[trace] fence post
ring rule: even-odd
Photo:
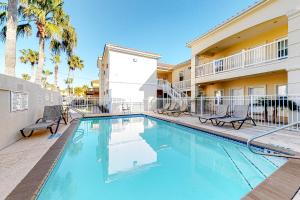
[[[203,114],[203,96],[200,97],[200,103],[201,101],[200,105],[200,109],[201,111],[200,112],[202,116]]]
[[[253,101],[254,103],[253,99],[253,95],[251,95],[250,98],[250,108],[251,116],[252,120],[254,115],[253,114]]]
[[[86,97],[86,111],[88,111],[88,97]]]

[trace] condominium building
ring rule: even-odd
[[[282,96],[300,93],[300,83],[299,79],[300,75],[300,1],[296,0],[262,0],[199,37],[187,43],[187,46],[192,49],[191,62],[191,97],[204,96],[232,96],[255,95],[278,95]]]
[[[156,97],[157,89],[157,60],[161,57],[158,54],[127,48],[111,44],[105,44],[102,56],[98,58],[99,78],[100,83],[99,85],[100,89],[99,94],[100,98],[105,99],[119,99],[128,102],[142,102],[146,99],[150,100]],[[113,109],[111,105],[107,105],[109,110]]]

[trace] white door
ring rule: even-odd
[[[236,89],[231,89],[230,93],[231,95],[231,104],[234,105],[243,105],[244,101],[244,90],[241,88],[234,88]]]

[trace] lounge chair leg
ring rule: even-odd
[[[256,125],[256,124],[253,118],[251,118],[251,119],[253,123],[255,127]]]
[[[67,124],[67,122],[65,117],[62,117],[65,124],[66,126]]]
[[[57,123],[57,124],[55,131],[55,135],[57,133],[60,123],[61,119],[60,117]]]
[[[242,121],[238,127],[235,127],[234,122],[231,122],[233,127],[235,130],[239,130],[242,126],[245,121]]]
[[[20,130],[20,131],[23,137],[29,137],[33,134],[34,130],[31,131],[29,135],[26,136],[24,132],[24,129]]]
[[[219,121],[217,125],[221,127],[225,125],[225,122],[223,122]]]
[[[203,122],[199,116],[199,121],[204,124],[205,123],[209,120],[207,119],[206,118]]]
[[[53,130],[52,127],[49,127],[49,129],[51,133],[52,134],[53,134]]]
[[[211,122],[213,126],[216,126],[217,125],[217,121],[214,123],[213,119],[210,119]]]
[[[26,137],[25,133],[24,135],[24,130],[23,129],[21,130],[20,131],[23,137]]]

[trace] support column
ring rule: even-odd
[[[287,68],[288,74],[288,94],[291,95],[296,95],[294,94],[300,95],[300,78],[299,80],[300,74],[300,11],[298,8],[297,10],[293,10],[291,11],[287,14],[288,18],[288,64]]]
[[[291,11],[287,14],[288,18],[288,64],[287,68],[288,74],[288,92],[289,98],[288,96],[289,101],[293,103],[292,107],[293,111],[289,113],[288,119],[289,123],[292,123],[300,120],[300,114],[297,108],[300,104],[299,98],[300,94],[300,38],[300,9],[296,9]],[[297,96],[292,96],[295,95]]]
[[[192,98],[191,106],[191,112],[195,112],[196,110],[196,105],[195,101],[194,101],[198,94],[198,87],[196,83],[196,79],[195,68],[198,64],[198,59],[196,55],[192,55],[191,60],[191,100]]]

